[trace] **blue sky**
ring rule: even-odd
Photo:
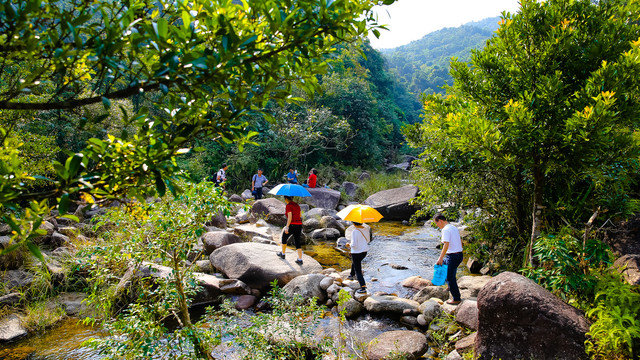
[[[380,39],[376,39],[371,33],[369,37],[374,48],[391,48],[403,45],[421,38],[428,33],[447,27],[456,27],[468,22],[481,20],[490,17],[499,16],[502,11],[515,12],[519,9],[519,1],[515,0],[397,0],[393,5],[376,7],[380,24],[387,24],[390,31],[381,31]]]

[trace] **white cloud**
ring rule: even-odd
[[[428,33],[447,27],[456,27],[468,22],[481,20],[490,17],[499,16],[502,11],[517,12],[519,8],[519,0],[513,0],[397,0],[393,5],[377,7],[379,23],[388,25],[389,31],[381,30],[380,40],[371,34],[369,37],[374,48],[393,48],[421,38]]]

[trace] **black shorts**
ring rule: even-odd
[[[281,239],[282,244],[286,244],[290,236],[294,236],[294,242],[296,249],[300,249],[302,244],[301,243],[301,239],[302,225],[300,224],[290,224],[289,227],[289,233],[285,233],[283,230],[282,237],[282,241]]]

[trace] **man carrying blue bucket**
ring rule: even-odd
[[[436,264],[438,265],[447,264],[447,281],[449,285],[449,290],[453,299],[447,301],[447,304],[458,305],[461,301],[461,295],[457,283],[456,274],[457,268],[463,259],[463,249],[459,232],[457,228],[448,222],[445,216],[440,213],[435,213],[433,220],[436,226],[440,229],[442,234],[441,241],[443,245],[441,253]]]

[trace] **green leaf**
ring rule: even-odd
[[[61,215],[66,213],[68,209],[70,204],[70,200],[69,195],[65,193],[60,198],[58,202],[58,210]]]
[[[75,215],[70,214],[66,214],[62,216],[59,217],[64,218],[66,218],[74,221],[75,222],[79,223],[80,222],[78,217]]]
[[[40,250],[38,246],[29,241],[26,241],[26,245],[30,252],[44,264],[45,263],[45,259]]]
[[[166,194],[166,185],[159,172],[155,172],[155,178],[156,190],[161,198],[162,197]]]
[[[111,106],[111,102],[108,98],[104,97],[102,97],[102,103],[105,110],[109,110]]]

